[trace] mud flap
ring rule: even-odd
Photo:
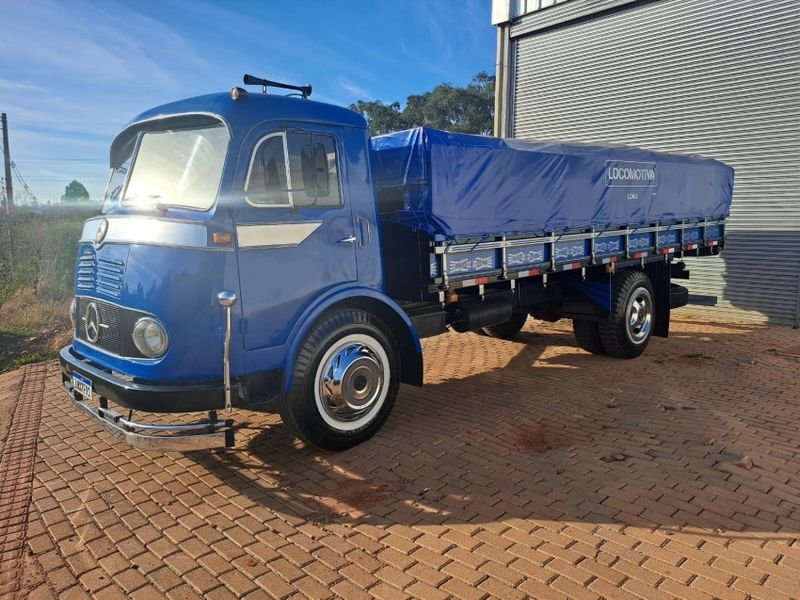
[[[670,269],[670,263],[663,261],[644,264],[644,272],[650,280],[655,293],[655,311],[656,315],[653,332],[653,335],[666,338],[669,334],[670,316],[670,289],[671,284]]]

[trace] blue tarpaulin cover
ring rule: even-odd
[[[448,238],[507,235],[533,232],[677,222],[728,216],[732,197],[733,169],[718,161],[708,158],[652,152],[631,147],[523,141],[453,133],[427,128],[415,129],[374,137],[372,141],[374,172],[378,189],[401,190],[404,206],[392,216],[396,221],[412,228]]]

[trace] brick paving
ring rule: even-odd
[[[30,503],[39,425],[45,380],[45,364],[25,366],[21,371],[22,382],[10,427],[6,435],[0,458],[0,595],[11,595],[19,591],[19,573],[24,545]]]
[[[239,412],[234,418],[245,423],[238,451],[149,454],[118,443],[68,405],[55,365],[48,365],[20,595],[32,598],[260,598],[264,597],[425,598],[800,598],[800,356],[796,329],[682,319],[675,323],[671,340],[655,339],[644,356],[631,362],[592,356],[576,348],[568,323],[547,324],[531,321],[516,341],[501,341],[470,334],[451,334],[426,341],[426,388],[403,387],[394,412],[375,439],[339,455],[314,451],[289,437],[277,416]]]

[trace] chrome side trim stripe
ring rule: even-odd
[[[80,242],[93,242],[101,223],[105,219],[108,223],[108,230],[101,243],[133,243],[174,246],[193,248],[206,248],[208,245],[205,224],[177,221],[146,217],[107,217],[91,219],[85,222]]]
[[[271,224],[237,225],[238,246],[242,248],[263,247],[277,247],[298,246],[316,230],[322,224],[321,220],[314,222],[276,223]]]
[[[108,230],[100,244],[113,243],[147,244],[188,248],[225,249],[209,246],[207,230],[204,224],[147,217],[97,217],[85,222],[80,242],[93,243],[103,220],[108,221]],[[236,225],[239,248],[297,246],[321,226],[321,221]]]

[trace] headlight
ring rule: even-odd
[[[74,297],[71,302],[69,312],[70,320],[74,329],[77,325],[77,307],[76,300]]]
[[[149,317],[143,317],[136,322],[133,329],[132,335],[134,343],[139,351],[147,357],[154,358],[162,356],[167,350],[169,341],[168,336],[163,326],[156,319]]]

